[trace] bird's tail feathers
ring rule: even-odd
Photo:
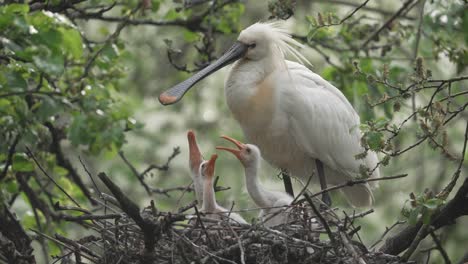
[[[368,183],[364,184],[360,184],[348,187],[345,187],[340,190],[345,194],[346,198],[352,206],[357,207],[368,207],[372,205],[374,201],[374,197],[371,189]]]

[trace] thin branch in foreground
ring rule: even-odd
[[[444,206],[433,214],[431,220],[430,225],[436,230],[444,226],[453,224],[456,219],[460,217],[468,214],[468,207],[465,205],[468,204],[468,178],[465,178],[462,186],[458,190],[454,197]],[[396,234],[386,239],[384,245],[379,248],[379,251],[389,254],[396,255],[402,252],[408,248],[416,236],[423,225],[422,220],[420,220],[414,225],[407,225]],[[427,229],[422,235],[424,237],[428,235]]]
[[[396,221],[392,226],[388,227],[386,227],[384,232],[378,240],[371,245],[370,249],[372,250],[377,244],[381,242],[390,231],[397,226],[405,223],[405,221]]]
[[[364,48],[386,28],[397,18],[401,15],[406,8],[411,5],[411,3],[415,0],[407,0],[398,11],[394,13],[392,17],[391,17],[377,30],[368,37],[361,46],[361,48]]]
[[[8,150],[8,154],[7,157],[6,162],[4,165],[4,167],[1,174],[0,175],[0,181],[4,178],[6,177],[9,167],[12,163],[12,159],[15,152],[16,146],[18,143],[20,138],[19,135],[17,135]]]
[[[63,193],[78,207],[81,207],[79,203],[69,194],[55,181],[55,179],[48,174],[38,161],[32,152],[29,147],[26,147],[28,156],[30,156],[36,164],[38,167],[47,178]]]
[[[453,175],[451,180],[448,185],[444,188],[442,192],[437,195],[438,196],[443,197],[447,197],[453,189],[455,186],[461,173],[461,169],[463,165],[465,158],[468,140],[468,123],[467,121],[464,136],[464,141],[459,163],[457,169]]]
[[[306,193],[304,193],[304,196],[307,201],[311,207],[314,213],[317,217],[326,231],[332,244],[333,246],[334,244],[334,250],[337,251],[337,243],[333,234],[328,223],[325,219],[320,213],[319,211],[313,203],[313,202],[310,196]]]
[[[58,165],[67,169],[69,175],[73,181],[80,189],[92,205],[97,205],[96,204],[89,190],[84,183],[76,170],[71,163],[69,159],[67,159],[62,150],[60,143],[61,138],[60,134],[62,131],[53,126],[53,124],[49,122],[46,122],[45,125],[49,130],[52,137],[52,142],[50,147],[50,151],[55,154],[56,159]]]
[[[151,193],[162,194],[168,197],[171,197],[168,193],[176,190],[181,191],[185,191],[188,189],[184,187],[177,187],[165,189],[155,188],[150,187],[145,181],[144,177],[147,173],[153,169],[157,169],[161,171],[168,171],[170,162],[180,153],[180,148],[176,146],[173,150],[172,154],[168,157],[166,162],[162,166],[153,164],[151,165],[140,174],[135,167],[126,157],[123,151],[119,151],[119,155],[124,162],[132,172],[136,176],[140,183],[144,188],[148,195],[151,195]]]
[[[363,184],[368,182],[375,181],[391,180],[406,177],[409,175],[407,174],[400,174],[398,175],[390,176],[375,178],[371,178],[355,180],[348,181],[342,184],[337,185],[329,187],[311,195],[312,198],[320,195],[325,192],[328,192],[343,188],[348,187],[359,184]],[[301,199],[297,201],[298,203],[303,201],[303,199]]]
[[[101,197],[101,195],[102,193],[98,187],[92,176],[90,172],[84,163],[81,158],[81,156],[78,156],[79,160],[85,171],[88,175],[94,187]]]
[[[148,195],[151,195],[151,189],[146,183],[134,166],[128,160],[125,156],[123,151],[119,151],[118,153],[121,158],[128,167],[137,178],[142,186],[143,186]]]
[[[450,258],[445,250],[442,246],[441,242],[432,229],[428,231],[429,232],[432,238],[436,245],[437,250],[438,249],[442,256],[446,264],[451,264]]]

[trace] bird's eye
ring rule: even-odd
[[[250,148],[246,148],[247,153],[251,153],[251,149]]]
[[[253,43],[249,45],[249,48],[255,48],[256,47],[256,43]]]

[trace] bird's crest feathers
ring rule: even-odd
[[[304,48],[304,45],[293,39],[289,32],[283,26],[281,22],[268,22],[262,23],[261,21],[250,26],[244,30],[247,34],[251,32],[254,34],[265,33],[262,35],[268,36],[268,41],[272,41],[277,47],[283,56],[283,58],[286,54],[290,54],[297,61],[302,64],[312,64],[296,49],[300,48]]]

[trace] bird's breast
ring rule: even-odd
[[[270,79],[268,76],[262,79],[254,78],[251,76],[236,76],[236,81],[230,82],[228,79],[226,86],[226,99],[229,107],[236,120],[244,127],[245,126],[253,130],[261,130],[266,127],[270,126],[275,116],[276,106],[275,108],[276,97],[274,88]]]

